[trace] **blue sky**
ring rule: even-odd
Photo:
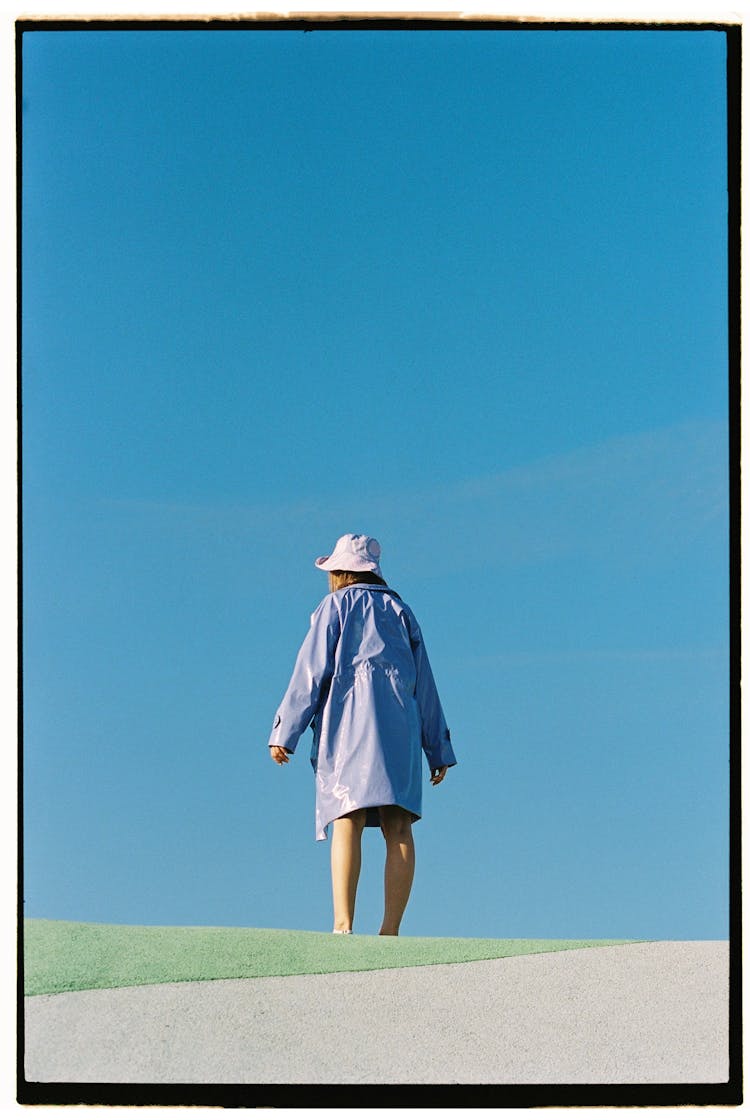
[[[728,663],[725,42],[721,33],[664,31],[251,32],[36,32],[24,35],[23,306],[25,893],[28,916],[115,922],[330,928],[328,844],[315,844],[307,737],[289,768],[268,762],[268,730],[311,614],[327,587],[312,563],[343,531],[370,532],[382,541],[384,573],[420,618],[460,763],[439,789],[424,788],[424,818],[415,828],[418,874],[402,933],[452,936],[717,938],[727,936]],[[382,838],[367,829],[356,929],[376,932],[381,910]]]

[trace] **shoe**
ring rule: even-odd
[[[352,934],[352,930],[340,930],[334,929],[332,934]]]

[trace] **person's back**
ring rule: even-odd
[[[356,585],[333,592],[330,599],[339,619],[339,632],[328,699],[319,717],[315,718],[312,758],[317,777],[316,831],[319,839],[326,835],[328,824],[344,812],[368,808],[367,824],[380,824],[376,809],[382,805],[401,805],[416,820],[421,814],[421,789],[422,743],[420,714],[416,698],[417,672],[410,627],[418,628],[404,604],[386,588]]]
[[[396,670],[413,683],[415,678],[414,658],[412,651],[411,627],[417,627],[413,616],[401,599],[385,587],[359,584],[349,586],[333,593],[341,620],[341,633],[336,655],[336,672],[343,674],[355,672],[365,666]]]

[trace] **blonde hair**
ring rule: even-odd
[[[372,572],[367,571],[363,572],[359,572],[339,570],[329,571],[331,592],[333,592],[354,584],[367,583],[375,584],[383,586],[387,586],[386,581]]]

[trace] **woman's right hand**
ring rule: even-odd
[[[432,769],[430,781],[433,786],[440,784],[444,778],[449,766],[444,766]]]
[[[272,760],[281,765],[289,762],[289,755],[285,747],[277,745],[270,745],[269,749],[270,749]]]

